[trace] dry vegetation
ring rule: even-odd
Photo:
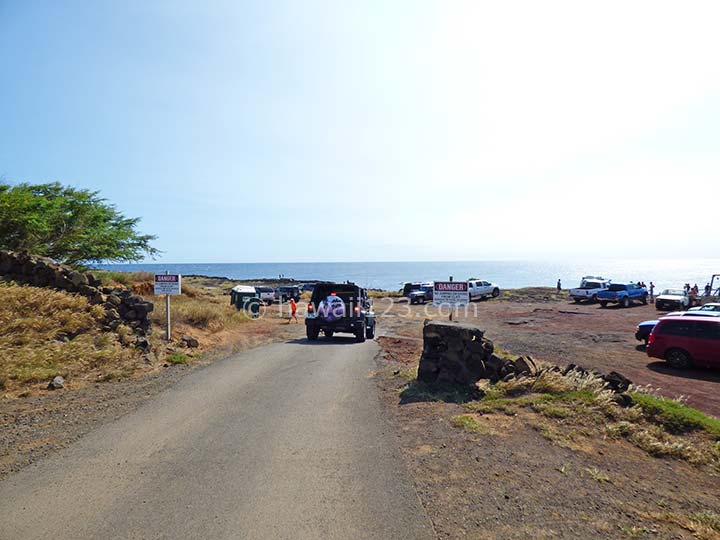
[[[482,432],[491,428],[483,423],[483,415],[502,413],[511,416],[522,416],[545,438],[561,446],[574,448],[595,437],[626,440],[654,457],[666,457],[683,460],[694,465],[708,465],[720,473],[720,421],[686,405],[680,401],[661,397],[648,387],[631,387],[632,407],[621,406],[616,401],[616,394],[606,389],[606,383],[594,374],[573,370],[566,374],[543,368],[537,375],[495,384],[488,382],[479,385],[481,399],[472,399],[466,389],[428,386],[413,380],[402,390],[404,399],[429,401],[438,400],[462,403],[469,413],[453,417],[452,424],[475,432]]]
[[[121,325],[116,332],[103,331],[104,307],[90,305],[85,297],[51,289],[17,285],[13,283],[0,283],[0,391],[8,397],[28,395],[31,391],[43,389],[55,376],[61,375],[75,387],[127,377],[153,368],[141,352],[132,347],[132,329]],[[231,307],[224,287],[201,287],[183,283],[183,295],[172,298],[173,337],[178,340],[187,332],[201,341],[201,352],[203,341],[209,346],[218,344],[212,337],[239,327],[250,320],[246,314]],[[111,287],[129,287],[155,304],[155,310],[151,315],[154,331],[149,337],[153,360],[172,364],[187,363],[193,359],[194,353],[183,354],[167,348],[164,338],[166,316],[164,299],[153,296],[152,273],[96,272],[104,285]]]
[[[57,375],[90,379],[100,379],[129,373],[139,357],[138,353],[121,346],[121,335],[101,331],[100,321],[104,315],[103,307],[89,305],[86,298],[57,291],[7,283],[0,283],[0,389],[12,392],[31,384],[47,382]]]

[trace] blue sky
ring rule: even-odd
[[[0,0],[0,174],[8,181],[56,181],[100,191],[128,216],[142,216],[141,230],[157,235],[164,262],[537,259],[611,256],[720,257],[716,206],[720,169],[720,34],[716,28],[720,7],[716,2],[556,2],[400,1],[328,2],[40,1]]]

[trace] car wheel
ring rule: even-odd
[[[656,303],[656,310],[663,310],[664,307],[663,304],[659,303]]]
[[[648,301],[648,299],[647,295],[643,295],[641,299],[643,305],[647,305]]]
[[[623,298],[621,304],[623,308],[627,308],[629,307],[631,302],[630,301],[629,296],[628,298],[627,296]]]
[[[580,299],[578,298],[573,298],[574,303],[580,303]]]
[[[365,341],[365,332],[364,328],[361,328],[356,331],[355,335],[356,341],[361,343]]]
[[[592,304],[593,303],[596,303],[598,299],[596,294],[593,294],[590,300]]]
[[[607,307],[608,302],[606,301],[600,301],[600,306],[603,308]]]
[[[425,298],[421,297],[418,301],[420,304],[424,304],[425,302]]]
[[[324,336],[329,339],[333,337],[334,333],[334,331],[330,329],[325,329],[324,332]]]
[[[318,339],[319,333],[319,329],[308,326],[306,329],[306,335],[308,340],[310,341],[314,341]]]
[[[494,288],[492,292],[492,296],[493,298],[497,298],[500,294],[500,290],[498,288]]]
[[[689,367],[692,363],[689,355],[686,351],[679,349],[669,349],[665,354],[665,358],[669,365],[677,369],[683,369]]]
[[[374,325],[366,328],[366,338],[369,339],[373,339],[374,337],[374,333],[375,329]]]

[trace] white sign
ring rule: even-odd
[[[154,295],[181,295],[181,275],[177,274],[156,274],[154,277]]]
[[[469,304],[469,295],[467,282],[444,281],[434,281],[433,302],[434,305],[449,305],[454,306]]]

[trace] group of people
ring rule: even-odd
[[[691,287],[689,283],[686,283],[684,287],[686,293],[691,296],[695,297],[699,296],[699,288],[697,284]],[[712,295],[712,288],[710,283],[706,283],[704,290],[704,297],[708,297]]]

